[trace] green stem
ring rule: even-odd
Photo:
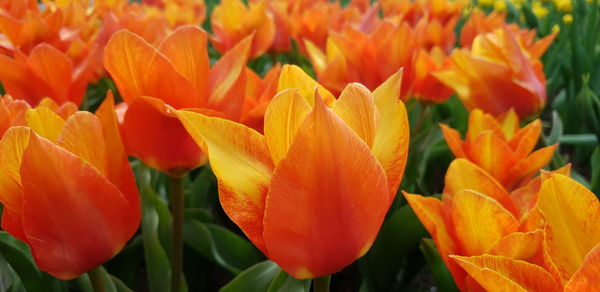
[[[181,289],[182,265],[183,251],[183,232],[184,210],[183,178],[178,178],[170,177],[171,193],[171,202],[172,224],[172,230],[171,265],[172,270],[171,277],[171,292],[179,292]]]
[[[313,291],[316,292],[329,292],[330,285],[331,275],[321,277],[313,279]]]
[[[89,278],[94,292],[104,292],[106,291],[103,279],[102,271],[101,270],[101,266],[98,267],[88,272],[88,276]]]

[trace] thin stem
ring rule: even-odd
[[[94,292],[104,292],[106,291],[104,283],[102,274],[103,274],[101,270],[103,268],[100,266],[88,272],[88,276],[89,278]]]
[[[330,285],[331,275],[315,278],[313,280],[313,291],[316,292],[329,292]]]
[[[179,292],[181,288],[182,267],[183,247],[183,232],[184,210],[183,178],[178,178],[170,177],[171,193],[171,202],[172,224],[171,269],[172,267],[171,280],[171,292]]]

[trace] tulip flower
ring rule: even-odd
[[[195,26],[184,26],[172,33],[157,49],[135,34],[125,31],[114,33],[105,50],[104,62],[107,70],[111,75],[125,102],[121,107],[124,111],[121,123],[121,128],[128,153],[140,159],[150,166],[177,177],[182,175],[204,163],[206,158],[176,117],[174,117],[166,105],[179,109],[186,108],[194,108],[237,121],[241,118],[245,95],[245,65],[247,61],[251,39],[247,38],[221,58],[211,69],[207,51],[207,34]]]
[[[395,74],[373,93],[360,84],[348,84],[338,99],[303,72],[298,66],[283,66],[279,82],[279,92],[270,103],[265,114],[265,130],[263,135],[244,125],[223,119],[185,110],[176,111],[184,126],[208,155],[211,166],[218,179],[220,201],[226,213],[261,251],[291,275],[299,279],[319,277],[335,273],[366,253],[373,242],[401,181],[406,160],[409,135],[405,107],[398,100],[400,73]]]
[[[466,21],[460,31],[460,43],[462,48],[471,48],[474,40],[478,35],[492,32],[497,29],[502,28],[506,23],[506,14],[493,11],[489,14],[487,14],[478,8],[474,8]]]
[[[240,122],[262,133],[264,125],[264,115],[268,105],[277,92],[278,79],[281,71],[281,67],[278,63],[268,71],[262,79],[250,69],[246,69],[247,82],[246,85],[246,99],[245,99]]]
[[[459,132],[443,124],[440,125],[449,147],[456,157],[468,159],[482,168],[509,190],[513,190],[524,179],[536,173],[550,161],[557,145],[548,146],[532,152],[537,142],[541,132],[541,122],[537,119],[523,128],[519,128],[519,119],[513,109],[498,118],[496,118],[477,109],[471,112],[469,118],[469,128],[465,140],[461,141]]]
[[[82,102],[90,77],[89,71],[85,70],[77,70],[70,59],[64,54],[55,48],[47,44],[40,44],[34,48],[28,56],[18,52],[14,59],[0,54],[0,79],[7,93],[11,95],[13,98],[26,100],[30,105],[36,105],[45,97],[49,97],[59,103],[72,102],[78,105]]]
[[[56,277],[65,280],[72,279],[96,267],[116,255],[136,231],[140,220],[140,208],[137,187],[119,136],[117,122],[113,106],[113,98],[109,96],[95,115],[88,112],[75,112],[65,119],[43,105],[25,112],[25,126],[13,127],[6,131],[0,143],[0,201],[4,207],[2,217],[2,228],[29,246],[38,267]]]
[[[217,51],[224,53],[228,51],[241,41],[251,35],[254,35],[250,55],[251,57],[255,58],[266,52],[271,45],[275,35],[275,27],[272,14],[267,9],[267,1],[251,2],[248,8],[241,0],[223,0],[214,9],[211,16],[211,25],[214,35],[211,39],[212,43]]]
[[[465,257],[453,256],[454,261],[462,267],[480,284],[489,291],[597,291],[600,287],[600,275],[598,271],[600,264],[600,231],[597,227],[600,222],[600,203],[594,194],[574,180],[560,174],[553,174],[542,183],[537,207],[542,214],[545,221],[543,253],[545,262],[543,267],[516,260],[502,257],[486,255],[477,257]]]
[[[460,16],[468,1],[462,0],[436,0],[432,1],[428,0],[418,0],[414,1],[410,0],[381,0],[380,3],[384,17],[390,17],[401,16],[408,21],[412,23],[416,23],[421,19],[425,18],[430,19],[434,19],[444,24],[448,23],[452,19]]]
[[[504,27],[488,34],[479,35],[474,39],[472,49],[455,49],[452,55],[453,68],[435,73],[438,79],[456,92],[468,110],[479,109],[494,115],[499,115],[513,108],[520,117],[530,116],[539,113],[544,106],[546,101],[545,77],[543,71],[543,66],[539,59],[546,48],[542,46],[528,49],[509,27]]]

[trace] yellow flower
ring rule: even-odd
[[[535,2],[533,3],[532,12],[535,14],[537,18],[541,18],[545,17],[548,13],[549,12],[547,8],[543,6],[540,2]]]
[[[491,7],[494,3],[493,4],[493,0],[479,0],[478,2],[479,6],[487,7]]]
[[[571,24],[573,22],[573,18],[572,14],[565,14],[562,19],[565,24]]]
[[[560,31],[560,26],[558,24],[554,24],[551,30],[552,30],[552,33],[556,33]]]
[[[506,2],[503,0],[497,0],[494,4],[494,9],[499,12],[502,12],[506,10]]]
[[[572,11],[572,7],[571,0],[554,0],[554,4],[559,11],[567,13]]]

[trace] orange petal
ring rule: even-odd
[[[332,104],[331,109],[370,147],[372,147],[376,132],[379,120],[379,112],[375,105],[373,95],[367,88],[360,84],[356,83],[351,83],[342,92],[339,98]]]
[[[490,254],[505,256],[512,259],[523,260],[528,260],[537,254],[541,249],[543,238],[543,231],[540,229],[528,232],[514,232],[500,239],[490,251]]]
[[[139,214],[133,213],[128,202],[119,190],[94,168],[69,152],[44,139],[32,134],[28,146],[23,155],[21,170],[24,198],[23,211],[23,226],[36,263],[39,268],[60,279],[66,280],[74,278],[108,260],[118,252],[137,229],[139,222]]]
[[[289,88],[298,88],[302,97],[304,97],[311,107],[315,105],[315,89],[317,88],[319,94],[323,99],[326,104],[330,104],[336,99],[329,91],[319,84],[308,75],[299,67],[295,65],[284,65],[281,70],[278,87],[278,92],[282,91]]]
[[[271,156],[276,165],[285,157],[301,124],[309,113],[312,110],[306,101],[299,93],[297,89],[286,89],[275,96],[269,105],[265,113],[265,135]]]
[[[585,257],[582,265],[567,283],[564,291],[569,292],[587,292],[600,291],[600,243],[598,243]]]
[[[501,181],[505,186],[510,187],[515,185],[519,183],[521,179],[525,178],[536,173],[537,172],[549,163],[557,146],[556,144],[554,145],[548,146],[537,150],[532,153],[526,158],[516,163],[509,171],[509,175],[505,179]]]
[[[505,139],[504,132],[501,126],[497,120],[492,116],[483,112],[479,109],[476,109],[471,112],[469,116],[467,137],[466,141],[472,142],[481,134],[485,132],[490,131],[494,135],[504,140]]]
[[[544,181],[538,196],[538,207],[546,221],[545,236],[545,257],[550,267],[558,273],[564,283],[583,265],[585,256],[600,240],[600,203],[594,194],[586,188],[572,179],[559,174],[553,174],[550,178]]]
[[[259,249],[268,255],[263,238],[263,216],[265,205],[265,200],[270,182],[272,172],[274,167],[269,152],[265,138],[254,130],[245,126],[222,118],[210,117],[197,113],[186,111],[176,111],[177,115],[192,137],[203,149],[207,154],[213,171],[218,179],[221,205],[227,214],[244,232]]]
[[[511,166],[515,164],[512,159],[512,152],[505,141],[489,131],[481,133],[469,144],[468,151],[468,158],[491,175],[497,180],[501,182],[505,179]]]
[[[509,145],[514,151],[514,155],[516,159],[524,159],[529,155],[536,145],[541,132],[541,123],[539,119],[534,121],[518,131],[510,141]]]
[[[56,141],[57,145],[79,157],[79,158],[95,167],[97,171],[106,176],[107,172],[107,154],[105,150],[105,146],[102,131],[102,126],[98,118],[92,114],[88,112],[81,111],[70,117],[65,124]]]
[[[513,232],[517,231],[519,224],[513,215],[504,208],[496,201],[473,190],[462,190],[455,194],[452,203],[451,215],[456,233],[456,236],[462,245],[464,254],[471,255],[479,255],[490,251],[501,238]]]
[[[398,189],[404,173],[408,155],[408,148],[410,135],[409,130],[409,125],[406,110],[404,104],[399,100],[400,88],[402,77],[402,71],[399,71],[392,75],[373,92],[375,104],[379,113],[379,121],[371,150],[373,154],[381,164],[386,173],[388,180],[388,185],[392,199],[395,195]]]
[[[463,148],[463,141],[461,140],[460,133],[454,129],[451,128],[444,124],[439,124],[447,144],[449,148],[455,156],[457,158],[466,158],[465,152]]]
[[[134,176],[127,157],[121,138],[119,131],[119,127],[112,92],[109,91],[105,99],[96,112],[96,115],[99,119],[102,125],[104,144],[106,148],[104,151],[110,155],[107,158],[107,177],[116,187],[122,191],[126,198],[130,201],[133,209],[140,209],[139,202],[140,198]]]
[[[523,261],[511,259],[503,256],[484,255],[471,257],[451,256],[453,260],[466,270],[468,274],[472,277],[488,291],[508,291],[535,292],[545,292],[562,291],[561,286],[552,276],[552,275],[540,267]]]
[[[40,44],[32,50],[27,60],[27,66],[40,78],[53,89],[53,92],[46,93],[60,104],[68,101],[68,93],[72,83],[73,67],[72,61],[64,54],[55,48],[47,44]]]
[[[42,98],[48,96],[52,91],[48,84],[47,84],[36,75],[23,63],[14,60],[4,55],[0,55],[0,79],[6,92],[15,98],[25,100],[30,104],[34,106],[37,105]]]
[[[166,172],[171,175],[178,176],[198,167],[206,161],[202,152],[177,118],[172,116],[162,100],[141,96],[128,105],[121,128],[123,137],[127,142],[127,151],[131,155],[139,158],[152,167]]]
[[[208,98],[208,84],[210,67],[207,49],[207,34],[197,26],[188,25],[180,27],[170,34],[160,46],[159,50],[173,65],[177,72],[188,79],[193,86],[199,98],[198,105],[205,106]]]
[[[176,108],[199,107],[200,103],[193,86],[189,80],[178,73],[173,64],[142,38],[135,34],[128,31],[119,31],[112,36],[105,49],[104,62],[105,67],[112,77],[116,84],[122,97],[127,103],[131,103],[140,96],[149,96],[161,99],[166,103]]]
[[[320,98],[316,97],[314,109],[307,117],[299,129],[286,157],[281,161],[274,172],[267,199],[264,220],[264,237],[269,257],[286,271],[296,278],[303,279],[333,274],[348,265],[368,251],[376,236],[391,202],[387,192],[388,188],[384,171],[365,143],[360,140],[324,103]],[[345,145],[342,149],[338,145]]]
[[[26,118],[27,126],[33,130],[37,134],[52,141],[56,141],[59,136],[61,131],[65,124],[64,120],[50,109],[45,107],[38,107],[38,108],[27,110],[26,114]]]
[[[245,68],[248,59],[252,36],[250,36],[241,41],[218,60],[210,71],[209,87],[210,96],[207,104],[211,108],[225,113],[226,117],[233,120],[239,120],[243,106],[245,94],[245,80],[246,82]]]
[[[445,186],[443,194],[445,200],[451,200],[453,196],[461,190],[470,189],[476,191],[489,197],[500,203],[505,208],[514,215],[520,215],[509,194],[501,184],[482,169],[468,160],[460,158],[457,158],[452,162],[448,168],[445,179]]]

